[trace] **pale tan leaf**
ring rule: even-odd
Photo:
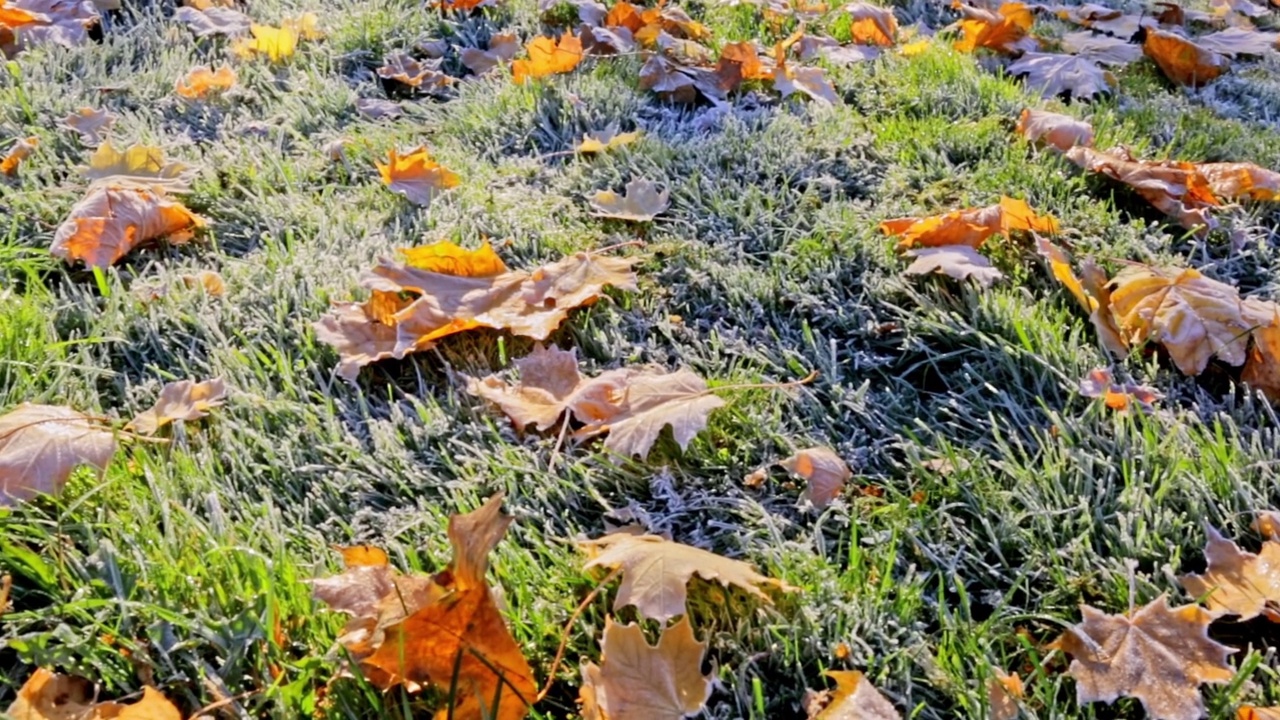
[[[81,465],[88,465],[103,474],[115,451],[116,441],[112,432],[90,417],[67,407],[22,403],[0,418],[0,507],[44,493],[56,493],[63,486],[74,469]]]
[[[100,110],[87,107],[83,107],[63,118],[58,125],[78,134],[85,145],[92,146],[100,144],[103,140],[103,134],[107,132],[119,117],[105,110]]]
[[[166,162],[162,149],[154,146],[134,145],[122,151],[116,150],[109,141],[104,141],[94,152],[87,167],[81,168],[82,174],[96,185],[124,187],[160,188],[170,192],[180,192],[186,189],[195,170],[179,162]]]
[[[773,78],[774,88],[785,98],[797,93],[803,94],[814,100],[830,105],[840,104],[840,99],[823,69],[815,67],[794,67],[780,65],[774,69]]]
[[[1249,199],[1261,201],[1271,201],[1280,199],[1280,173],[1264,168],[1252,163],[1237,162],[1203,163],[1195,165],[1196,169],[1209,185],[1215,195],[1229,199]]]
[[[1082,56],[1034,52],[1028,52],[1008,67],[1009,74],[1023,76],[1028,87],[1037,90],[1045,97],[1052,97],[1062,94],[1070,94],[1073,98],[1086,99],[1098,94],[1110,92],[1116,82],[1109,72]]]
[[[599,216],[639,222],[649,222],[669,207],[669,192],[665,189],[660,190],[656,183],[640,178],[634,178],[627,183],[624,196],[609,190],[597,191],[589,203]]]
[[[1084,170],[1102,174],[1129,186],[1154,207],[1175,219],[1186,229],[1202,231],[1216,227],[1216,223],[1208,212],[1219,203],[1206,179],[1192,163],[1141,161],[1136,160],[1122,147],[1103,152],[1089,147],[1075,146],[1066,152],[1066,157]]]
[[[490,37],[488,51],[472,47],[465,48],[460,51],[460,59],[463,65],[478,75],[484,75],[513,58],[518,52],[520,48],[519,36],[514,33],[496,33]]]
[[[620,625],[606,617],[601,647],[601,662],[599,666],[587,661],[582,667],[583,681],[581,692],[584,720],[680,720],[701,711],[711,691],[711,677],[702,674],[701,665],[707,643],[697,641],[687,617],[663,630],[656,646],[649,646],[639,624]]]
[[[1061,40],[1064,49],[1089,61],[1109,66],[1123,66],[1143,59],[1142,47],[1125,39],[1102,35],[1087,31],[1066,33]]]
[[[174,244],[185,242],[206,222],[177,201],[169,198],[159,191],[134,187],[121,188],[98,186],[73,207],[69,216],[57,229],[50,251],[53,255],[71,262],[81,259],[88,267],[106,268],[122,258],[138,245],[163,238]]]
[[[1092,146],[1095,132],[1089,123],[1063,114],[1029,109],[1023,109],[1015,130],[1033,143],[1041,143],[1065,153],[1075,145]]]
[[[1024,697],[1024,686],[1023,682],[1017,673],[1007,674],[999,669],[994,669],[994,675],[986,681],[989,711],[987,720],[1016,720],[1020,714],[1019,701]]]
[[[438,71],[443,61],[438,59],[421,62],[406,53],[398,51],[386,57],[383,65],[375,70],[379,77],[396,81],[413,88],[428,91],[436,91],[449,85],[454,80],[448,74]]]
[[[355,100],[355,107],[360,114],[375,120],[392,119],[403,115],[403,108],[399,103],[377,98],[362,98]]]
[[[127,425],[126,429],[144,435],[153,435],[162,427],[175,421],[190,421],[208,416],[208,411],[222,405],[227,393],[224,381],[220,378],[196,383],[190,380],[170,382],[163,387],[155,405],[137,416]]]
[[[828,670],[823,673],[838,683],[828,704],[817,712],[810,714],[810,720],[901,720],[901,715],[885,697],[858,671],[844,671]]]
[[[96,702],[93,684],[84,678],[57,674],[39,667],[18,691],[18,696],[4,713],[13,720],[183,720],[180,711],[155,688],[145,687],[141,698],[136,703],[124,704],[108,701]]]
[[[936,247],[917,248],[906,251],[905,255],[915,259],[904,271],[906,275],[944,274],[958,280],[973,279],[982,287],[988,287],[996,281],[1004,276],[1002,272],[991,265],[987,258],[968,245],[948,245]]]
[[[1121,697],[1133,697],[1140,700],[1149,717],[1158,720],[1199,720],[1206,710],[1198,688],[1203,683],[1228,683],[1235,674],[1225,659],[1236,650],[1209,639],[1207,630],[1215,615],[1194,604],[1170,608],[1164,595],[1124,615],[1109,615],[1087,605],[1081,606],[1083,620],[1055,641],[1054,646],[1073,656],[1068,672],[1076,681],[1078,701],[1082,704],[1094,702],[1111,703]]]
[[[1207,542],[1204,550],[1208,566],[1204,574],[1188,574],[1180,577],[1179,582],[1188,593],[1196,598],[1202,598],[1205,605],[1212,611],[1238,615],[1243,622],[1264,614],[1273,619],[1280,619],[1276,610],[1280,605],[1280,542],[1269,540],[1263,543],[1259,554],[1243,551],[1234,543],[1226,539],[1214,528],[1206,526]]]
[[[819,446],[801,450],[778,463],[789,472],[799,476],[807,481],[807,486],[802,497],[820,510],[828,506],[843,490],[852,473],[842,458],[829,448]]]
[[[1229,57],[1240,55],[1252,55],[1257,56],[1274,55],[1278,48],[1277,44],[1280,40],[1280,34],[1237,27],[1233,27],[1221,31],[1196,37],[1195,42],[1199,47]]]
[[[492,375],[482,380],[468,378],[467,391],[497,404],[520,431],[530,425],[546,430],[554,426],[567,410],[584,423],[615,417],[626,394],[626,385],[632,371],[611,371],[590,380],[579,375],[575,350],[566,351],[538,345],[531,354],[515,362],[520,372],[520,384],[511,386]]]
[[[622,580],[613,608],[618,609],[633,605],[641,616],[662,622],[686,612],[687,584],[693,575],[728,586],[736,586],[762,602],[771,603],[769,596],[761,588],[789,591],[794,589],[784,583],[759,574],[748,564],[720,556],[710,552],[650,535],[635,535],[624,533],[613,533],[604,537],[579,543],[591,558],[584,568],[622,569]]]
[[[671,425],[674,440],[684,450],[696,434],[707,426],[709,412],[726,405],[724,401],[710,392],[704,380],[688,370],[681,370],[676,372],[635,374],[628,381],[616,415],[592,421],[575,433],[575,438],[585,438],[608,432],[604,445],[605,449],[627,457],[637,456],[646,457],[665,426]]]
[[[182,7],[177,9],[173,16],[175,20],[186,23],[196,37],[207,37],[215,35],[224,35],[230,37],[242,36],[250,32],[252,21],[247,15],[228,7],[218,7],[214,6],[202,10],[192,7]]]

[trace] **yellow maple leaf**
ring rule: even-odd
[[[424,206],[429,206],[431,201],[439,192],[460,185],[460,177],[432,160],[424,146],[420,146],[403,154],[399,154],[396,149],[390,149],[387,163],[375,162],[385,185],[392,190],[403,195],[413,203]]]

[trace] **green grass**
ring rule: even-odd
[[[673,107],[636,88],[637,58],[589,60],[574,74],[516,87],[504,73],[459,85],[450,99],[405,101],[406,116],[378,124],[357,115],[353,100],[384,95],[372,71],[384,53],[433,37],[465,45],[505,28],[529,37],[538,27],[533,3],[519,0],[467,20],[445,17],[407,0],[253,3],[252,15],[271,20],[305,9],[319,10],[329,38],[304,44],[291,64],[240,63],[240,87],[222,100],[189,106],[172,95],[173,81],[193,65],[221,60],[225,41],[192,42],[160,5],[127,1],[99,44],[26,52],[0,74],[0,141],[35,134],[42,144],[15,181],[0,184],[0,409],[33,400],[125,419],[149,406],[166,380],[225,377],[232,396],[210,419],[176,429],[171,444],[126,442],[103,479],[81,470],[63,492],[0,514],[0,569],[14,577],[13,610],[0,617],[0,708],[36,665],[87,675],[116,698],[152,681],[189,713],[217,701],[252,717],[426,718],[425,700],[344,682],[325,688],[343,661],[333,642],[343,619],[316,606],[304,581],[338,569],[331,543],[386,546],[398,567],[431,572],[448,563],[447,518],[503,490],[516,521],[491,563],[513,633],[543,680],[568,617],[593,584],[571,542],[633,519],[650,531],[747,561],[803,590],[770,609],[695,582],[690,610],[719,681],[706,717],[800,718],[804,688],[824,688],[824,668],[862,668],[909,718],[985,718],[985,682],[995,668],[1031,672],[1083,601],[1114,613],[1166,593],[1187,602],[1172,575],[1202,568],[1203,522],[1247,538],[1251,511],[1276,505],[1277,414],[1221,370],[1186,379],[1156,356],[1133,356],[1120,369],[1167,394],[1156,413],[1119,417],[1076,394],[1078,378],[1108,361],[1090,326],[1025,245],[1003,240],[991,255],[1011,279],[984,291],[938,279],[905,279],[878,222],[1018,196],[1060,219],[1075,250],[1100,259],[1188,263],[1261,297],[1278,299],[1280,209],[1256,205],[1222,212],[1224,231],[1201,241],[1168,224],[1140,200],[1013,136],[1012,124],[1023,106],[1062,108],[942,43],[917,59],[893,57],[831,71],[842,106],[739,96],[728,110]],[[665,437],[646,462],[608,457],[597,443],[557,448],[555,437],[522,436],[456,383],[456,373],[498,373],[533,345],[492,331],[450,338],[434,351],[368,368],[353,386],[332,375],[336,357],[309,329],[331,301],[357,297],[359,271],[402,247],[442,238],[473,245],[493,237],[513,268],[640,237],[640,288],[576,312],[550,341],[577,349],[588,373],[640,362],[693,369],[714,384],[792,380],[816,368],[818,380],[794,391],[736,391],[686,452]],[[74,169],[90,152],[52,123],[84,104],[119,113],[114,142],[153,142],[200,170],[188,203],[212,222],[201,243],[139,250],[98,278],[46,255],[54,230],[85,189]],[[1137,67],[1123,73],[1117,96],[1065,110],[1094,120],[1102,147],[1124,142],[1146,157],[1280,163],[1274,59],[1188,93]],[[740,482],[749,471],[813,443],[836,448],[857,474],[844,498],[819,514],[797,507],[800,488],[777,472],[757,491]],[[1238,647],[1239,682],[1205,691],[1214,717],[1231,718],[1238,702],[1280,702],[1273,628],[1219,622],[1213,634]],[[422,143],[464,182],[424,211],[379,184],[373,159]],[[671,189],[671,209],[643,231],[592,216],[584,197],[641,175]],[[566,662],[534,718],[576,718],[577,661],[596,658],[611,589],[571,628]],[[1139,718],[1137,702],[1079,708],[1060,656],[1030,683],[1027,717]],[[706,8],[715,43],[779,36],[748,8]],[[641,142],[596,159],[562,156],[588,129],[644,129]],[[183,287],[179,275],[216,269],[228,284],[224,298]],[[331,163],[321,148],[339,135],[352,138],[347,165]],[[902,22],[947,15],[922,3],[903,3]]]

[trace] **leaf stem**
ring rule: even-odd
[[[567,622],[561,634],[561,640],[555,656],[548,671],[545,685],[535,699],[535,703],[540,701],[546,697],[555,681],[555,674],[563,658],[568,642],[570,629],[584,610],[598,595],[603,587],[621,574],[622,568],[617,568],[604,577],[582,601],[577,607]]]
[[[710,394],[722,391],[752,389],[783,389],[805,385],[811,382],[819,376],[819,370],[813,370],[803,378],[787,382],[779,383],[750,383],[718,386],[710,388],[701,394]]]

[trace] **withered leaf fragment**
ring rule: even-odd
[[[74,676],[60,675],[39,667],[19,689],[17,697],[5,712],[7,717],[19,720],[183,720],[180,711],[155,688],[145,687],[140,701],[129,705],[108,701],[96,702],[93,685],[86,679]]]
[[[1019,701],[1024,697],[1025,691],[1023,682],[1017,673],[1007,674],[999,669],[994,669],[993,676],[986,681],[989,710],[988,720],[1016,720],[1020,715]]]
[[[580,692],[585,720],[680,720],[700,712],[711,692],[711,678],[702,673],[701,666],[707,643],[697,641],[687,617],[664,629],[656,646],[649,646],[641,626],[633,622],[622,626],[607,617],[601,644],[601,662],[598,666],[588,661],[582,665],[583,684]]]
[[[461,183],[459,177],[431,159],[425,147],[420,146],[402,155],[393,147],[389,152],[388,161],[384,163],[375,161],[383,182],[389,189],[406,197],[410,202],[425,207],[442,191],[455,187]]]
[[[63,486],[74,469],[81,465],[87,465],[103,473],[117,448],[113,432],[95,419],[67,407],[23,403],[0,417],[0,507],[44,493],[55,493]]]
[[[1143,53],[1141,46],[1120,38],[1096,34],[1086,30],[1065,34],[1061,39],[1063,49],[1085,59],[1102,65],[1123,66],[1142,59]]]
[[[866,678],[862,672],[850,671],[828,670],[822,673],[836,682],[836,687],[827,705],[818,711],[810,713],[810,720],[901,720],[901,715],[893,706]]]
[[[1134,383],[1116,383],[1111,372],[1104,368],[1095,368],[1079,381],[1079,392],[1086,397],[1103,399],[1105,405],[1112,410],[1125,411],[1134,403],[1145,409],[1150,409],[1161,396],[1155,389]]]
[[[1143,52],[1155,62],[1165,76],[1179,85],[1198,87],[1217,78],[1228,69],[1228,63],[1221,55],[1208,49],[1185,37],[1171,32],[1148,28],[1143,43]]]
[[[142,243],[164,238],[173,243],[184,243],[206,222],[177,201],[165,196],[162,191],[132,187],[100,187],[94,189],[72,208],[70,215],[57,229],[50,253],[71,262],[82,261],[89,267],[107,268]]]
[[[598,216],[646,223],[669,208],[669,191],[661,188],[657,183],[641,178],[633,178],[627,183],[624,194],[620,195],[610,190],[603,190],[596,192],[589,202]]]
[[[383,65],[376,70],[377,75],[382,78],[396,81],[412,88],[427,91],[437,91],[449,85],[454,80],[448,75],[439,71],[442,60],[418,61],[406,53],[398,51],[386,57]]]
[[[11,177],[17,174],[18,169],[22,162],[28,158],[35,150],[39,144],[39,137],[32,136],[24,139],[18,139],[9,149],[2,159],[0,157],[0,174]]]
[[[234,69],[225,64],[215,70],[207,66],[199,66],[192,69],[182,78],[175,83],[175,91],[179,96],[189,99],[203,99],[213,93],[227,90],[234,86],[237,80],[237,75]]]
[[[819,510],[823,509],[841,494],[852,473],[847,463],[829,447],[815,446],[798,451],[779,463],[788,471],[806,480],[808,485],[801,496]]]
[[[723,400],[710,392],[704,380],[687,369],[669,373],[655,372],[635,372],[627,377],[625,388],[612,414],[594,418],[574,434],[575,439],[587,438],[607,432],[608,436],[603,443],[605,449],[627,457],[637,456],[646,457],[665,426],[671,425],[673,438],[682,449],[686,449],[696,434],[706,427],[709,413],[725,404]]]
[[[59,122],[59,126],[71,130],[79,135],[85,145],[92,146],[100,144],[103,139],[102,135],[111,127],[118,118],[115,114],[102,110],[87,107],[83,107],[67,116]]]
[[[1033,143],[1038,142],[1060,151],[1065,152],[1075,145],[1092,146],[1094,137],[1093,127],[1087,122],[1062,114],[1028,108],[1022,111],[1015,130]]]
[[[122,151],[117,150],[110,142],[103,142],[91,156],[88,166],[81,168],[81,174],[96,186],[157,188],[170,192],[180,192],[186,189],[195,170],[179,162],[166,162],[163,150],[157,146],[134,145]]]
[[[1207,540],[1205,554],[1208,566],[1204,574],[1188,574],[1180,577],[1179,582],[1188,593],[1196,598],[1201,598],[1210,611],[1238,615],[1241,622],[1263,615],[1274,621],[1280,622],[1280,542],[1266,540],[1258,554],[1243,551],[1234,543],[1226,539],[1214,528],[1206,527]]]
[[[495,33],[490,37],[488,51],[473,47],[464,48],[460,52],[460,61],[476,75],[483,75],[513,59],[520,47],[518,36],[514,33]]]
[[[735,586],[768,605],[772,601],[761,588],[789,592],[795,589],[784,583],[759,574],[749,564],[726,558],[704,550],[653,536],[614,533],[594,540],[582,541],[580,545],[590,557],[584,568],[622,569],[622,581],[613,607],[618,610],[633,604],[641,616],[663,622],[685,613],[688,582],[694,575],[729,586]]]
[[[610,128],[597,132],[584,134],[583,139],[574,149],[580,153],[600,153],[636,142],[643,135],[640,130],[624,133],[618,132],[616,128]]]
[[[1133,697],[1140,700],[1149,717],[1159,720],[1199,720],[1206,710],[1198,688],[1203,683],[1227,683],[1234,674],[1225,657],[1237,651],[1208,638],[1207,630],[1215,615],[1194,604],[1170,608],[1164,595],[1124,615],[1109,615],[1087,605],[1081,605],[1083,620],[1059,637],[1052,646],[1073,656],[1068,672],[1076,681],[1079,703],[1103,702],[1110,703],[1121,697]]]
[[[207,37],[215,35],[222,35],[233,37],[249,33],[252,22],[248,16],[229,7],[209,7],[202,10],[193,7],[185,6],[177,9],[173,16],[175,20],[186,23],[196,37]]]
[[[891,47],[895,42],[898,24],[891,8],[880,7],[863,2],[848,4],[844,9],[851,19],[850,33],[855,43]]]
[[[1066,152],[1066,158],[1088,172],[1100,173],[1129,186],[1155,208],[1175,219],[1186,229],[1202,231],[1216,227],[1216,222],[1210,217],[1209,210],[1219,204],[1208,181],[1192,163],[1138,161],[1125,148],[1114,148],[1105,152],[1077,145]]]
[[[903,254],[915,260],[903,272],[908,275],[920,275],[943,274],[961,281],[972,278],[979,286],[988,287],[1005,275],[1000,270],[992,266],[987,258],[968,245],[945,245],[943,246],[909,249]]]
[[[221,378],[196,383],[190,380],[170,382],[163,387],[157,401],[152,407],[136,416],[125,428],[143,435],[153,435],[161,428],[175,421],[189,421],[199,419],[208,415],[208,411],[222,405],[226,395],[226,386]]]
[[[407,578],[385,568],[385,553],[347,552],[348,568],[344,575],[316,582],[316,596],[353,616],[341,640],[369,682],[384,690],[402,684],[410,693],[431,685],[452,698],[436,712],[436,719],[469,720],[521,720],[538,693],[531,669],[502,618],[485,579],[490,554],[505,532],[512,519],[502,514],[500,493],[474,512],[450,517],[448,532],[454,555],[448,570],[430,578]]]

